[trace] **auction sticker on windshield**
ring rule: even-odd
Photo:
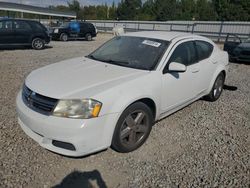
[[[154,47],[158,47],[162,44],[154,41],[146,40],[144,40],[142,43],[146,45],[149,45]]]

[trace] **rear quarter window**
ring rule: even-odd
[[[90,23],[88,23],[86,24],[88,29],[93,29],[95,27]]]
[[[206,59],[210,57],[213,51],[214,47],[211,43],[204,41],[195,41],[195,43],[197,51],[198,57],[198,61],[200,61],[204,59]]]
[[[17,20],[19,21],[14,21],[14,29],[19,30],[31,30],[31,29],[30,25],[26,22],[25,21],[21,21]]]
[[[35,30],[40,30],[38,31],[45,30],[47,29],[41,24],[36,22],[33,22],[32,25]]]

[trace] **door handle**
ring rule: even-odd
[[[212,61],[213,64],[217,64],[219,62],[215,60],[216,61]]]

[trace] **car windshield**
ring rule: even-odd
[[[138,69],[147,70],[153,70],[156,66],[169,44],[169,42],[167,41],[156,39],[140,37],[128,36],[118,36],[105,43],[105,44],[86,57],[96,60],[117,65]]]

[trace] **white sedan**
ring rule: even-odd
[[[186,33],[149,31],[124,34],[116,37],[107,42],[88,56],[67,60],[35,70],[26,79],[24,85],[17,97],[17,103],[18,121],[24,132],[46,149],[68,156],[82,156],[111,147],[120,152],[130,152],[140,147],[146,140],[155,121],[159,120],[197,100],[203,97],[210,101],[216,101],[221,95],[228,68],[228,54],[220,49],[210,40],[204,37]]]

